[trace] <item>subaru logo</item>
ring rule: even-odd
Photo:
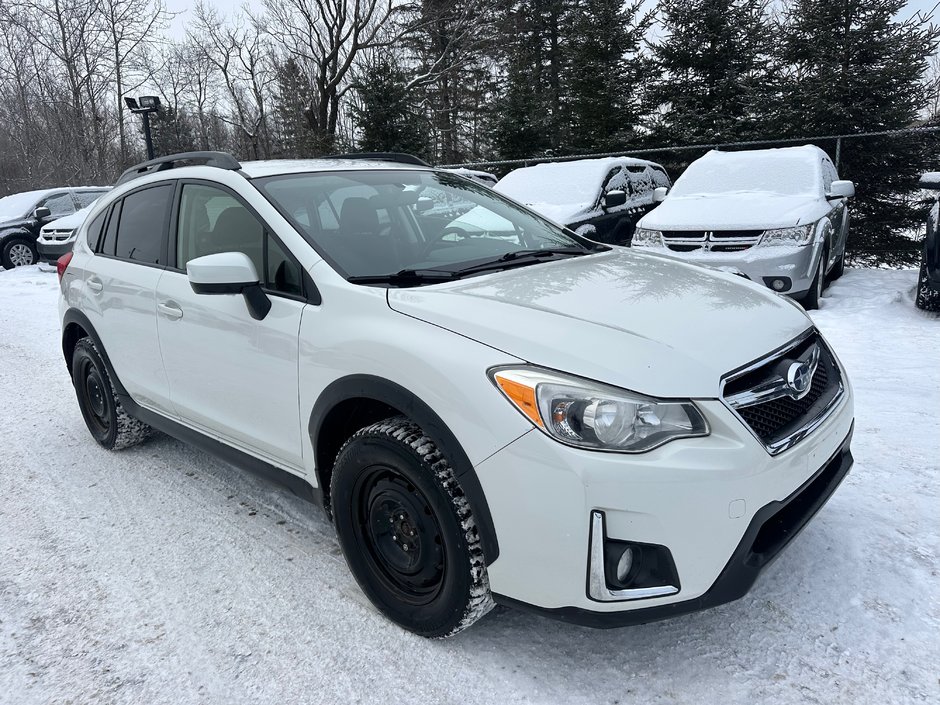
[[[814,353],[808,360],[793,362],[787,370],[786,377],[786,381],[790,391],[790,396],[795,399],[800,399],[806,395],[810,389],[813,377],[815,373],[818,361],[818,351],[814,351]]]

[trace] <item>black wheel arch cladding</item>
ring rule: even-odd
[[[410,391],[396,383],[378,376],[357,374],[344,377],[334,381],[323,390],[313,407],[308,426],[308,430],[315,454],[317,483],[323,492],[325,508],[329,511],[328,491],[335,455],[330,453],[334,446],[337,452],[346,439],[342,438],[332,445],[323,441],[332,424],[343,421],[333,412],[342,408],[343,403],[357,400],[382,405],[393,412],[387,415],[402,414],[417,423],[447,457],[464,492],[479,530],[486,565],[490,565],[499,555],[498,543],[492,518],[484,492],[471,461],[453,433],[431,407]],[[365,418],[353,431],[381,419]]]

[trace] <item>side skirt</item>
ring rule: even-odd
[[[117,395],[124,409],[131,415],[158,430],[178,440],[194,446],[211,455],[281,486],[287,489],[295,495],[320,507],[323,507],[321,491],[302,478],[223,443],[204,434],[142,407],[125,394],[118,393]]]

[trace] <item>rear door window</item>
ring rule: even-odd
[[[120,217],[121,201],[118,201],[110,210],[110,214],[105,234],[99,250],[102,254],[110,255],[114,256],[118,224]]]
[[[132,193],[123,199],[118,228],[115,255],[122,259],[148,264],[160,265],[164,264],[164,244],[167,220],[174,190],[174,184],[164,184]]]
[[[89,247],[92,251],[96,251],[101,237],[105,222],[107,209],[94,218],[89,224],[86,231],[86,239]]]

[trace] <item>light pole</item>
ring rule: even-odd
[[[161,106],[159,97],[155,96],[142,96],[137,99],[125,95],[124,100],[129,110],[133,113],[142,115],[147,155],[148,160],[154,159],[154,153],[150,125],[150,114],[159,111]]]

